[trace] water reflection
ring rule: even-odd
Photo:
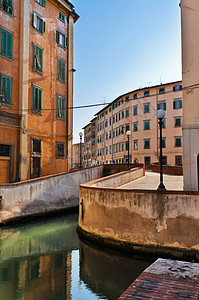
[[[107,252],[79,241],[76,231],[78,215],[74,214],[21,226],[10,227],[5,229],[1,229],[0,244],[0,300],[46,300],[60,300],[71,299],[75,300],[88,299],[117,299],[121,294],[129,285],[151,262],[133,258],[129,258],[121,256],[112,252]]]

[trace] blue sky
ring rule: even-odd
[[[160,76],[162,83],[181,80],[181,46],[180,13],[179,0],[71,0],[71,3],[75,6],[75,10],[80,16],[74,27],[74,68],[77,70],[74,75],[74,106],[94,104],[104,102],[104,96],[106,102],[111,102],[120,95],[132,90],[142,87],[160,83]],[[95,113],[103,107],[95,107],[97,108],[74,109],[74,129],[73,133],[74,137],[73,143],[79,142],[79,133],[82,129],[93,117]]]

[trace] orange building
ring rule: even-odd
[[[78,18],[71,3],[66,0],[2,0],[0,8],[0,183],[13,182],[66,171],[71,168],[72,160],[72,135],[73,111],[67,107],[72,107],[73,103],[73,54],[73,26]]]

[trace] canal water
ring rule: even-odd
[[[35,221],[28,224],[15,225],[0,229],[1,233],[0,238],[0,300],[85,300],[106,299],[113,300],[117,299],[128,286],[138,277],[141,272],[153,262],[152,259],[140,257],[129,257],[91,245],[79,240],[76,232],[78,216],[77,214],[67,215],[56,218],[51,218],[40,221]]]

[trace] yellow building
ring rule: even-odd
[[[171,165],[182,165],[182,88],[181,81],[174,82],[135,90],[120,96],[96,114],[97,118],[97,128],[96,132],[97,146],[97,161],[99,164],[108,163],[127,163],[128,155],[128,144],[126,132],[130,130],[130,163],[142,163],[149,164],[158,163],[159,157],[159,130],[156,115],[156,111],[161,108],[165,110],[165,115],[163,131],[163,163]]]
[[[184,143],[183,147],[184,167],[184,189],[187,190],[195,191],[199,190],[199,88],[199,46],[198,48],[199,34],[198,28],[199,20],[199,4],[198,0],[181,0],[181,13],[182,35],[182,73],[183,95],[183,137]]]
[[[1,0],[0,7],[0,121],[0,183],[13,182],[67,171],[71,168],[72,158],[72,139],[73,111],[67,107],[73,107],[73,27],[78,18],[73,6],[69,1],[53,0]]]

